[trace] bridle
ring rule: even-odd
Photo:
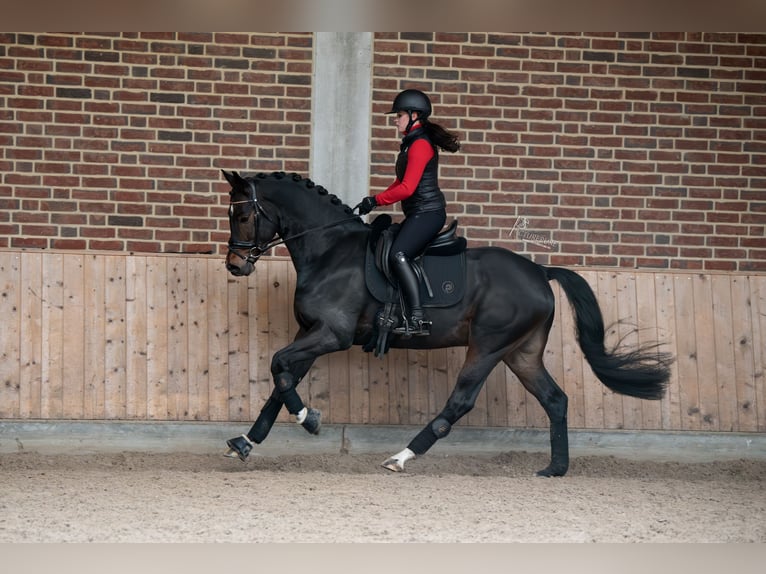
[[[283,242],[283,240],[270,241],[262,245],[258,245],[259,216],[263,216],[267,221],[276,227],[278,227],[276,223],[263,209],[258,200],[255,185],[252,181],[248,181],[248,187],[250,194],[249,199],[238,201],[230,201],[229,206],[230,232],[230,238],[228,242],[228,253],[238,256],[253,265],[266,251]],[[251,241],[242,241],[238,239],[234,240],[234,227],[232,221],[233,209],[236,204],[251,204],[254,214],[254,239]],[[244,257],[234,250],[248,250],[248,256]]]
[[[258,200],[255,185],[251,180],[247,180],[250,196],[247,200],[230,201],[229,206],[230,230],[230,238],[228,242],[228,252],[237,256],[253,265],[264,253],[277,246],[310,233],[338,225],[359,218],[356,215],[303,231],[285,238],[273,239],[263,244],[258,245],[259,215],[278,229],[278,225],[265,211]],[[254,214],[254,239],[250,241],[233,240],[234,230],[231,220],[233,213],[233,206],[238,204],[251,204]],[[248,256],[244,257],[234,250],[248,250]]]

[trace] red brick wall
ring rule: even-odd
[[[399,89],[418,86],[433,95],[436,121],[462,134],[462,152],[443,155],[441,182],[471,244],[497,244],[515,249],[547,264],[766,271],[766,34],[606,34],[378,33],[375,37],[373,73],[372,190],[382,189],[391,179],[398,138],[383,113]],[[311,127],[312,36],[308,34],[143,33],[139,34],[28,34],[0,33],[0,246],[147,252],[219,252],[227,237],[221,168],[254,171],[278,169],[308,174]]]
[[[0,34],[0,247],[18,247],[105,250],[133,252],[217,252],[228,237],[225,210],[220,206],[226,186],[219,169],[308,171],[311,98],[312,40],[311,34],[140,33],[104,34],[5,34]]]
[[[391,154],[396,151],[395,130],[382,115],[400,88],[416,87],[434,95],[434,120],[461,133],[464,148],[455,155],[442,153],[441,184],[471,243],[502,245],[527,254],[539,262],[567,265],[766,271],[766,35],[693,33],[608,34],[389,33],[376,35],[374,69],[373,182],[385,187],[392,172]],[[526,220],[527,228],[520,235],[534,241],[520,242],[518,224]]]

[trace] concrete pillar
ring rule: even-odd
[[[371,69],[373,34],[369,32],[315,32],[314,37],[314,79],[313,86],[310,176],[316,183],[322,185],[353,208],[369,191],[369,163],[371,128]]]

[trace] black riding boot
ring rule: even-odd
[[[397,252],[392,262],[392,269],[397,279],[400,289],[409,308],[409,313],[406,325],[397,328],[392,331],[399,334],[426,336],[430,334],[431,322],[425,318],[420,299],[420,288],[417,276],[409,260],[403,252]]]

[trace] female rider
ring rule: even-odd
[[[396,96],[389,114],[396,114],[395,123],[399,132],[403,136],[395,168],[396,179],[384,192],[364,198],[358,206],[360,215],[365,215],[376,207],[400,202],[405,216],[391,249],[390,266],[397,280],[410,313],[404,313],[407,324],[393,332],[414,335],[429,335],[431,323],[425,316],[421,305],[419,284],[412,262],[434,238],[442,228],[446,220],[446,203],[444,195],[438,186],[438,149],[455,152],[460,148],[457,136],[429,120],[432,109],[430,98],[420,90],[406,89]]]

